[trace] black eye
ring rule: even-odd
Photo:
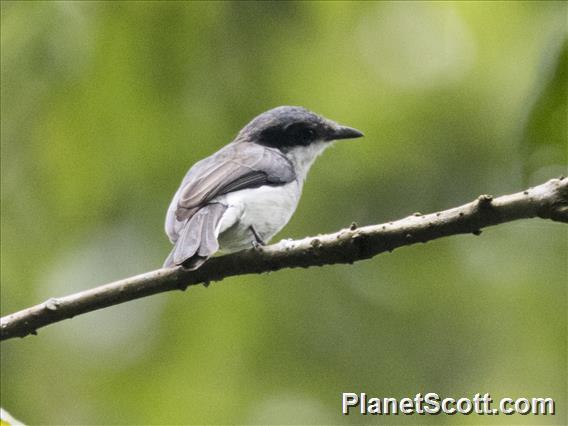
[[[309,128],[303,128],[301,132],[301,136],[303,140],[313,140],[315,137],[315,132],[313,129]]]
[[[317,139],[317,132],[315,128],[309,127],[302,123],[295,123],[284,128],[281,135],[282,139],[282,145],[291,147],[299,145],[303,145],[305,146],[310,144]]]

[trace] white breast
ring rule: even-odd
[[[219,237],[220,251],[227,253],[250,248],[255,238],[251,230],[251,225],[266,243],[287,224],[297,207],[301,193],[303,184],[309,170],[318,155],[322,153],[329,143],[320,142],[312,144],[306,147],[297,147],[289,151],[286,155],[293,165],[297,177],[295,181],[281,186],[264,186],[252,189],[247,189],[229,193],[218,197],[214,200],[226,204],[228,208],[221,220],[217,229]]]
[[[216,200],[228,206],[227,210],[220,222],[218,227],[220,248],[221,252],[232,252],[251,247],[254,235],[249,227],[253,226],[262,239],[267,242],[288,223],[297,206],[301,190],[297,180],[282,186],[263,186],[258,188],[241,190],[221,196]]]

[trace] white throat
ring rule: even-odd
[[[290,160],[294,167],[299,183],[302,184],[305,180],[308,172],[315,160],[325,149],[331,145],[331,142],[318,141],[306,146],[297,146],[289,150],[285,155]]]

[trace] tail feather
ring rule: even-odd
[[[220,217],[215,214],[210,213],[205,220],[206,222],[202,228],[201,241],[197,254],[203,257],[208,257],[212,255],[219,250],[219,244],[217,239],[216,230]],[[218,204],[216,205],[222,206]]]
[[[219,203],[207,204],[202,208],[186,222],[172,251],[164,263],[164,267],[171,267],[183,264],[187,268],[193,270],[198,268],[202,264],[219,249],[216,230],[217,226],[227,207]]]
[[[184,226],[180,234],[180,236],[173,249],[174,253],[173,259],[174,263],[178,265],[183,263],[186,260],[193,256],[199,248],[203,227],[206,212],[206,208],[201,211],[198,211]]]

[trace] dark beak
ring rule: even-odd
[[[356,129],[344,126],[338,125],[334,125],[330,130],[328,134],[326,139],[330,141],[335,140],[347,139],[351,139],[358,138],[364,136],[362,132]]]

